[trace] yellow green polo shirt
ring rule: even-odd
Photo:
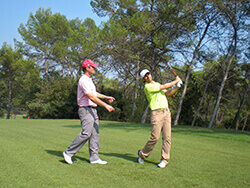
[[[144,91],[146,95],[148,102],[149,102],[149,106],[151,110],[156,110],[168,108],[168,102],[166,97],[164,93],[167,90],[160,90],[160,83],[152,81],[154,82],[150,83],[145,83]]]

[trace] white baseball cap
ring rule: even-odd
[[[143,69],[140,73],[140,75],[142,78],[148,73],[149,73],[151,72],[147,69]]]

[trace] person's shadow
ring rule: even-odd
[[[138,163],[138,157],[133,157],[135,156],[134,154],[124,153],[123,154],[117,153],[106,153],[100,152],[98,153],[106,156],[110,156],[124,159],[130,161],[135,162],[133,163]],[[144,162],[146,163],[157,164],[157,163],[145,160]]]
[[[107,156],[110,156],[120,158],[137,163],[138,157],[134,157],[136,156],[134,154],[126,153],[121,154],[119,153],[107,153],[99,152],[99,154]],[[54,155],[60,157],[62,157],[61,161],[60,159],[59,161],[62,163],[66,163],[63,158],[63,155],[62,156],[63,151],[48,150],[44,150],[49,154]],[[89,164],[89,160],[85,158],[77,156],[78,155],[76,155],[72,157],[72,160],[73,162],[77,160],[78,159],[82,161],[88,162]],[[146,163],[157,164],[157,163],[145,160],[144,162]]]
[[[58,160],[62,163],[67,163],[64,161],[63,154],[62,156],[63,151],[48,150],[44,150],[49,154],[54,155],[59,157],[63,157],[62,158],[61,160]],[[72,160],[73,162],[77,160],[78,159],[82,161],[84,161],[89,163],[89,160],[85,158],[77,156],[78,155],[76,155],[72,157]]]

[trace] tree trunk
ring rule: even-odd
[[[141,123],[144,124],[146,122],[146,118],[148,113],[149,108],[149,104],[148,104],[145,110],[141,119]]]
[[[245,128],[246,127],[249,113],[247,111],[247,113],[244,123],[242,130],[243,132]],[[249,130],[249,125],[248,128]]]
[[[207,110],[206,111],[205,120],[207,123],[208,119],[208,115],[210,102],[210,97],[208,95],[207,101],[207,105],[206,108]]]
[[[139,73],[140,65],[139,67],[140,63],[138,59],[137,64],[137,71],[135,72],[137,72],[135,80],[136,81],[135,85],[134,96],[133,102],[132,113],[132,120],[134,120],[134,116],[136,107],[136,103],[138,90],[139,75]]]
[[[9,94],[8,101],[7,114],[6,119],[10,119],[11,108],[12,100],[12,84],[10,78],[9,79]]]
[[[224,114],[225,113],[221,113],[220,116],[219,123],[221,124],[223,120]]]
[[[46,54],[45,56],[45,76],[47,82],[48,80],[48,62]]]
[[[184,84],[184,88],[182,93],[181,98],[179,102],[179,104],[176,116],[174,121],[174,125],[178,125],[178,122],[179,118],[182,108],[183,102],[185,97],[188,84],[192,68],[194,61],[194,59],[193,59],[189,67],[188,72],[186,76],[185,82]]]
[[[220,108],[218,108],[215,118],[215,120],[214,127],[217,128],[218,119],[220,114]]]
[[[71,65],[66,55],[65,58],[70,71],[71,78],[73,78],[73,73]]]
[[[239,122],[240,114],[246,99],[247,94],[249,89],[250,82],[249,81],[246,89],[242,100],[241,101],[240,106],[238,110],[234,119],[234,124],[236,128],[236,130],[238,130]]]
[[[184,87],[181,98],[179,104],[176,116],[174,121],[174,125],[178,125],[178,122],[182,108],[183,102],[186,94],[187,88],[189,81],[189,80],[191,73],[192,68],[194,64],[195,59],[197,55],[199,49],[202,42],[205,37],[211,22],[208,22],[204,31],[201,38],[200,39],[193,53],[193,56],[189,67],[188,70],[185,81],[184,86]]]
[[[237,31],[233,23],[232,24],[234,30],[234,34],[232,39],[233,39],[231,44],[230,45],[228,49],[228,53],[225,59],[226,61],[228,54],[229,56],[231,49],[232,51],[232,56],[231,56],[226,69],[219,91],[217,99],[213,112],[212,116],[209,123],[208,128],[211,128],[214,122],[215,118],[216,115],[219,107],[220,101],[222,97],[222,92],[224,88],[228,75],[230,67],[231,64],[236,54],[237,46]]]
[[[197,110],[192,122],[191,126],[194,126],[197,116],[203,103],[203,102],[206,92],[207,89],[210,81],[214,74],[211,74],[208,79],[205,86],[203,94],[201,99]]]
[[[62,67],[62,75],[64,78],[65,74],[65,69],[63,63],[61,63]]]
[[[233,55],[230,59],[227,66],[226,71],[224,75],[223,79],[221,83],[221,87],[220,85],[218,96],[217,99],[213,112],[212,116],[209,123],[208,128],[211,128],[213,126],[217,112],[219,107],[220,101],[222,97],[222,92],[224,88],[225,84],[227,80],[228,75],[230,67],[231,64],[235,56],[235,51],[234,49],[234,53]]]

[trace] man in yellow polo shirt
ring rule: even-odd
[[[161,85],[161,84],[152,80],[152,76],[149,70],[143,69],[140,74],[145,84],[144,91],[148,100],[151,111],[151,136],[147,142],[143,149],[138,151],[138,162],[143,163],[145,158],[149,156],[153,150],[158,140],[162,131],[162,140],[161,159],[160,164],[159,162],[158,167],[163,168],[168,164],[170,158],[171,138],[171,115],[170,111],[168,107],[168,102],[166,97],[170,97],[174,95],[177,90],[181,87],[182,83],[181,79],[177,76],[174,81]],[[174,86],[174,85],[178,85],[173,90],[166,90]]]

